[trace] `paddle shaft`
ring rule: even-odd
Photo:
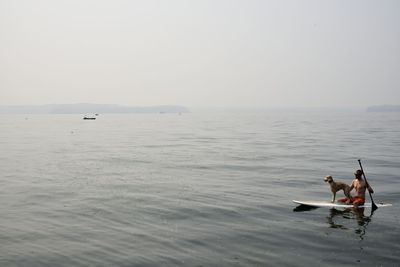
[[[372,205],[372,209],[375,210],[378,208],[374,201],[371,193],[369,189],[368,188],[369,187],[370,187],[365,175],[361,162],[360,158],[358,161],[363,175],[365,182],[366,182],[368,192],[371,199]]]

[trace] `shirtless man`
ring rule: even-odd
[[[354,188],[356,194],[353,198],[352,202],[355,207],[362,205],[365,203],[365,193],[367,188],[370,193],[374,193],[373,189],[365,181],[362,177],[363,172],[361,171],[363,170],[358,170],[354,173],[355,177],[355,178],[352,182],[352,183],[350,187],[351,192]]]
[[[349,204],[352,203],[355,207],[363,205],[365,202],[365,193],[367,189],[370,193],[374,192],[372,188],[365,181],[362,177],[363,172],[361,171],[363,170],[358,170],[354,173],[355,177],[355,178],[352,182],[350,188],[351,192],[354,188],[356,193],[355,195],[352,199],[352,201],[347,198],[343,198],[338,200],[340,202],[344,202]]]

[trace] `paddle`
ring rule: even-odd
[[[377,210],[375,209],[379,209],[378,208],[374,201],[371,193],[368,189],[367,187],[367,191],[368,190],[371,200],[372,204],[372,211]],[[364,172],[363,169],[361,162],[361,161],[359,158],[358,160],[363,176],[365,181],[367,185],[368,188],[369,184],[367,180]]]

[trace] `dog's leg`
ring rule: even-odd
[[[348,189],[344,190],[345,195],[347,198],[346,204],[348,204],[352,203],[352,197],[350,192],[350,188],[346,188]]]
[[[335,202],[336,192],[333,192],[333,193],[332,201],[330,202],[334,203]]]

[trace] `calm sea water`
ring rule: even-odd
[[[400,266],[400,113],[381,113],[347,112],[301,113],[255,112],[251,113],[221,113],[100,115],[96,121],[85,121],[78,115],[0,115],[0,266]],[[322,180],[325,175],[350,183],[358,166],[357,158],[361,158],[368,179],[375,191],[374,201],[392,203],[394,207],[380,208],[371,216],[369,208],[361,212],[326,209],[298,210],[292,200],[329,200],[331,196],[328,185]]]

